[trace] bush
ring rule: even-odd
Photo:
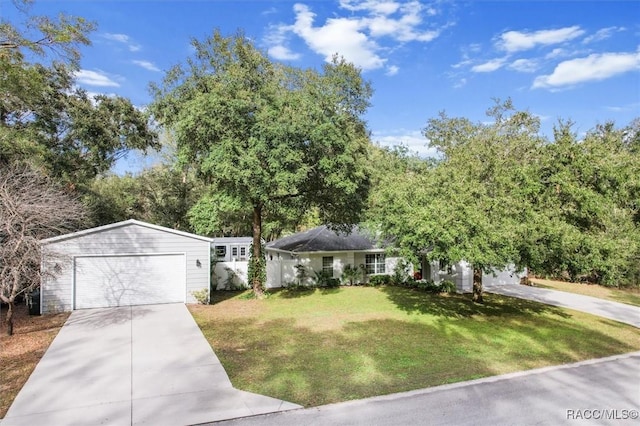
[[[443,281],[440,283],[436,283],[431,280],[420,280],[416,281],[412,280],[407,280],[407,286],[415,288],[424,291],[432,293],[452,293],[456,291],[456,287],[454,283],[450,281]]]
[[[304,284],[301,284],[296,281],[290,281],[283,284],[283,288],[287,291],[299,291],[312,289],[315,287],[313,286],[308,285]]]
[[[336,287],[340,286],[340,280],[332,277],[332,275],[326,271],[315,271],[315,282],[318,287]]]
[[[209,304],[209,293],[206,289],[202,289],[200,290],[192,291],[191,293],[193,296],[198,302],[198,303],[206,305]]]
[[[341,284],[340,280],[336,278],[331,278],[326,281],[326,287],[331,288],[335,288],[340,286]]]
[[[383,274],[381,275],[373,275],[369,277],[368,285],[371,286],[386,285],[390,284],[392,281],[391,275]]]
[[[410,264],[406,261],[402,259],[399,259],[396,264],[394,268],[393,274],[390,283],[393,285],[402,285],[409,279]]]
[[[440,283],[440,292],[447,293],[455,293],[457,290],[456,286],[453,282],[446,280],[445,280]]]
[[[296,278],[298,281],[298,286],[305,287],[306,285],[306,281],[309,276],[309,274],[307,268],[302,264],[297,264],[296,266],[295,264],[296,274]]]
[[[348,283],[348,285],[353,285],[357,284],[362,275],[362,270],[357,267],[352,267],[349,263],[343,268],[342,278],[343,282]]]
[[[408,277],[405,281],[401,283],[401,286],[411,288],[416,288],[417,286],[417,282],[419,282],[412,277]]]

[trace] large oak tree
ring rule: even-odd
[[[194,39],[195,56],[170,71],[166,76],[162,86],[152,86],[155,99],[151,109],[157,121],[174,132],[181,161],[193,164],[209,185],[208,199],[216,202],[215,208],[207,209],[200,205],[195,214],[217,216],[229,209],[250,211],[253,237],[252,268],[252,286],[257,295],[262,292],[264,269],[261,242],[264,215],[302,217],[305,212],[315,207],[322,222],[338,225],[352,224],[358,221],[366,200],[369,183],[367,164],[369,134],[362,116],[367,109],[372,90],[354,66],[336,57],[319,72],[311,69],[302,70],[273,62],[241,33],[226,38],[217,31],[211,37],[201,42]]]
[[[529,207],[529,193],[538,191],[535,175],[536,157],[541,144],[538,134],[539,121],[529,113],[513,110],[512,104],[508,101],[489,110],[493,123],[476,123],[464,118],[452,118],[443,113],[440,117],[429,120],[424,132],[431,146],[438,149],[439,159],[426,170],[402,167],[398,173],[390,173],[377,187],[377,195],[372,198],[372,217],[379,222],[383,232],[395,238],[397,243],[409,255],[424,255],[430,260],[438,260],[450,264],[467,260],[473,267],[473,300],[482,303],[482,274],[512,264],[521,267],[528,265],[527,255],[533,240],[529,226],[539,219]]]
[[[429,121],[424,133],[431,146],[439,150],[438,160],[426,162],[422,169],[409,166],[417,160],[405,156],[404,162],[386,160],[391,168],[376,185],[371,197],[370,221],[379,226],[384,233],[395,237],[398,244],[410,256],[426,255],[430,259],[453,263],[463,260],[470,262],[474,273],[473,282],[474,300],[482,301],[482,275],[510,264],[529,268],[538,273],[611,285],[638,284],[640,244],[640,159],[637,148],[638,122],[618,130],[611,122],[598,126],[581,139],[572,131],[570,122],[558,122],[552,141],[540,134],[538,118],[528,112],[515,110],[509,100],[488,110],[493,121],[475,123],[465,118],[453,118],[443,114]]]

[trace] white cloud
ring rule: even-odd
[[[509,65],[509,68],[519,72],[531,73],[536,71],[539,67],[539,63],[535,60],[529,59],[517,59]]]
[[[302,56],[299,54],[291,51],[288,47],[281,45],[277,45],[269,48],[267,52],[269,56],[270,56],[277,60],[297,60]]]
[[[455,64],[451,65],[451,67],[455,69],[465,67],[472,64],[473,62],[474,61],[468,58],[469,57],[464,57],[461,61]]]
[[[287,32],[291,30],[291,26],[281,25],[279,26],[275,25],[271,25],[266,36],[264,38],[264,42],[268,45],[267,54],[277,60],[295,60],[300,59],[301,55],[292,51],[288,46]]]
[[[552,74],[538,76],[534,82],[532,88],[542,88],[555,89],[572,86],[576,84],[592,81],[598,81],[631,71],[640,69],[640,52],[632,53],[609,53],[593,54],[583,58],[578,58],[562,62],[556,66]]]
[[[386,147],[390,147],[403,145],[409,149],[409,151],[414,152],[423,157],[433,157],[437,156],[437,149],[428,147],[428,140],[422,135],[421,131],[417,130],[397,129],[399,130],[383,131],[374,131],[371,137],[372,141]]]
[[[324,55],[325,60],[329,61],[335,53],[342,55],[347,60],[366,70],[381,68],[387,60],[380,57],[377,53],[379,46],[362,31],[363,27],[362,22],[356,19],[338,18],[332,18],[327,20],[324,26],[313,27],[315,15],[306,5],[297,4],[293,7],[296,14],[296,20],[292,27],[294,33],[301,37],[314,52]]]
[[[453,87],[457,89],[464,87],[467,83],[467,79],[466,78],[462,78],[455,83]]]
[[[604,108],[609,111],[616,112],[620,112],[637,111],[640,107],[640,102],[637,102],[629,104],[620,106],[605,106]]]
[[[570,55],[566,49],[560,48],[555,48],[545,56],[545,58],[550,59],[561,57],[571,56]]]
[[[278,12],[277,8],[273,7],[272,7],[268,9],[267,9],[260,13],[264,16],[274,14]]]
[[[398,9],[400,16],[399,18],[387,16],[391,13],[381,14],[376,12],[378,9],[372,4],[370,11],[372,16],[367,18],[363,18],[362,21],[369,30],[372,37],[381,37],[388,36],[396,40],[403,42],[417,41],[426,42],[431,41],[439,36],[439,31],[435,30],[426,30],[422,31],[417,28],[422,22],[423,5],[416,1],[412,1],[401,5],[394,12]],[[380,4],[385,4],[389,2],[374,2]]]
[[[104,73],[100,71],[94,71],[81,69],[75,73],[76,80],[80,83],[90,86],[103,87],[118,87],[121,85],[112,79]]]
[[[399,71],[399,67],[394,65],[392,65],[387,67],[387,71],[385,74],[388,76],[392,76],[396,75]]]
[[[86,94],[90,101],[94,106],[97,105],[97,99],[102,96],[107,96],[105,97],[113,98],[117,96],[115,93],[102,93],[90,91],[85,91]]]
[[[432,16],[438,13],[435,8],[427,8],[418,1],[403,2],[391,0],[340,0],[340,7],[350,12],[348,16],[332,16],[322,23],[315,23],[316,15],[309,6],[301,3],[294,4],[295,22],[290,25],[283,24],[271,26],[264,40],[268,47],[269,54],[276,59],[298,59],[300,54],[292,52],[287,43],[292,35],[300,37],[313,52],[324,56],[325,60],[329,60],[337,53],[364,70],[371,70],[385,67],[388,60],[387,55],[395,46],[388,46],[389,40],[401,43],[412,42],[428,42],[439,36],[441,29],[423,28],[423,16]],[[392,67],[388,67],[387,71],[393,73],[398,72]]]
[[[488,61],[484,63],[473,66],[471,69],[472,72],[481,73],[492,72],[497,70],[503,67],[506,62],[506,58],[497,58]]]
[[[400,8],[400,4],[396,1],[378,0],[341,0],[339,5],[343,8],[352,11],[369,11],[380,14],[389,15],[395,13]]]
[[[604,40],[609,38],[616,32],[624,31],[626,29],[623,27],[617,27],[613,26],[611,27],[603,28],[599,30],[594,34],[584,38],[583,43],[586,44]]]
[[[509,31],[500,35],[496,43],[497,48],[509,52],[517,52],[531,49],[539,45],[550,45],[563,43],[574,39],[583,35],[586,32],[578,26],[573,26],[564,28],[549,30],[543,30],[532,32]]]
[[[132,62],[136,65],[153,72],[159,72],[160,70],[156,65],[149,61],[141,60],[133,60]]]
[[[132,52],[136,52],[141,50],[141,45],[134,43],[132,39],[128,35],[124,34],[112,33],[105,33],[101,35],[106,39],[127,45],[125,46]]]
[[[541,122],[545,122],[550,120],[552,117],[548,115],[544,115],[536,113],[532,113],[534,116],[538,118]]]

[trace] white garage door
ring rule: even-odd
[[[75,309],[153,304],[163,303],[184,302],[186,289],[186,269],[185,256],[181,254],[164,254],[160,255],[138,255],[87,257],[75,257]]]

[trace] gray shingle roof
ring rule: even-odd
[[[358,227],[353,227],[351,233],[347,234],[334,232],[324,225],[304,232],[294,234],[271,242],[266,245],[267,248],[277,249],[292,252],[345,251],[352,251],[378,249],[383,247],[379,246],[371,236],[363,230]]]

